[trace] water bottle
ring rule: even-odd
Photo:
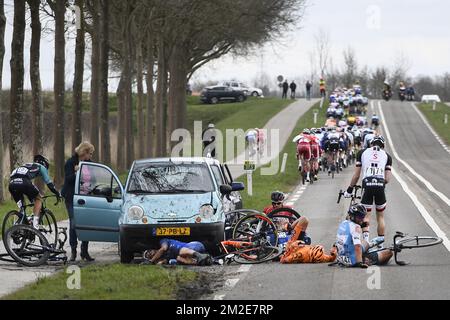
[[[177,264],[177,260],[176,259],[172,259],[169,261],[169,265],[174,266],[178,265]]]

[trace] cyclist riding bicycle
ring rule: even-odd
[[[377,130],[380,125],[380,119],[375,113],[372,117],[371,121],[371,125],[374,130]]]
[[[373,139],[371,143],[371,148],[366,149],[359,152],[357,158],[357,163],[354,176],[353,177],[350,186],[344,196],[347,198],[351,198],[354,188],[357,184],[362,173],[363,177],[362,184],[363,190],[363,194],[361,203],[366,207],[368,214],[366,218],[367,225],[363,229],[364,240],[368,241],[370,234],[370,215],[374,202],[376,206],[377,219],[378,227],[377,231],[379,237],[385,237],[385,229],[384,214],[387,204],[385,190],[386,184],[390,183],[392,166],[392,158],[388,153],[384,151],[385,143],[385,139],[380,136]]]
[[[258,143],[258,132],[254,129],[250,129],[247,133],[245,137],[245,138],[249,151],[252,153],[256,152]]]
[[[42,201],[40,191],[32,182],[36,177],[41,177],[44,182],[52,193],[54,193],[59,202],[61,196],[60,192],[56,190],[55,186],[49,176],[48,170],[50,165],[48,159],[41,155],[36,155],[33,160],[33,163],[25,164],[17,168],[11,173],[9,187],[9,192],[20,209],[22,209],[24,205],[24,196],[26,195],[31,203],[34,203],[34,208],[33,210],[34,216],[32,224],[35,229],[39,229],[39,223]]]
[[[312,158],[311,141],[312,139],[310,135],[311,133],[309,129],[304,129],[302,134],[295,138],[294,141],[297,145],[297,158],[299,161],[299,172],[306,172],[307,176],[305,181],[310,182],[310,173],[311,171],[310,162]]]
[[[329,165],[329,172],[327,173],[331,173],[331,166],[335,165],[339,153],[341,149],[341,145],[340,136],[336,131],[337,130],[333,129],[332,132],[325,136],[322,145],[327,155],[327,162]],[[335,155],[334,164],[333,161],[333,153]]]
[[[367,211],[365,206],[361,204],[356,204],[349,209],[348,218],[340,224],[337,234],[337,239],[336,244],[338,252],[337,260],[338,264],[347,267],[355,267],[366,268],[370,265],[386,265],[394,254],[389,250],[371,253],[370,248],[375,246],[384,241],[384,239],[374,239],[370,242],[363,238],[362,228],[364,227],[366,223]]]

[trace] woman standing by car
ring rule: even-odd
[[[75,262],[77,255],[77,249],[78,243],[75,229],[73,200],[75,191],[75,186],[77,173],[80,168],[79,163],[82,162],[90,162],[95,150],[94,146],[88,142],[83,142],[76,148],[73,156],[65,163],[65,179],[62,194],[64,197],[67,210],[69,215],[70,223],[69,241],[71,248],[71,253],[70,262]],[[82,242],[81,247],[81,259],[90,262],[95,260],[88,254],[88,242]]]

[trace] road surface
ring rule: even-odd
[[[393,264],[379,269],[381,284],[380,289],[373,289],[373,273],[360,269],[345,269],[323,265],[282,265],[275,263],[245,267],[230,267],[217,290],[213,294],[203,297],[207,299],[265,300],[278,299],[371,299],[450,299],[450,247],[447,240],[447,248],[443,245],[437,247],[405,252],[399,257],[410,262],[410,266],[400,267]],[[437,141],[410,103],[397,102],[381,103],[374,101],[373,111],[384,115],[383,119],[386,125],[383,129],[383,135],[388,131],[400,159],[405,162],[409,169],[394,156],[395,178],[387,187],[388,207],[386,213],[387,239],[391,242],[396,231],[400,231],[413,235],[435,235],[436,231],[450,236],[449,208],[444,198],[450,196],[450,184],[444,182],[450,178],[450,156]],[[305,188],[300,187],[292,194],[299,199],[294,202],[294,207],[310,219],[309,233],[315,244],[322,244],[328,249],[334,242],[338,224],[344,218],[349,202],[344,200],[340,205],[336,204],[338,191],[348,187],[353,171],[348,169],[334,179],[322,175],[319,182]],[[438,196],[427,188],[410,169],[420,174],[442,195]],[[390,145],[386,150],[392,154]],[[373,226],[372,235],[377,231]]]

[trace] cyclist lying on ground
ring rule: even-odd
[[[162,239],[160,242],[160,250],[149,250],[144,252],[143,258],[150,264],[168,264],[172,260],[176,260],[178,263],[186,265],[198,265],[203,266],[212,264],[212,259],[210,255],[206,253],[205,246],[200,242],[194,242],[186,243],[169,239]]]
[[[306,232],[309,222],[306,217],[302,217],[294,223],[291,227],[294,231],[294,233],[286,246],[286,250],[283,256],[281,257],[280,262],[284,264],[307,263],[327,263],[336,261],[337,251],[335,247],[332,248],[328,256],[324,251],[324,247],[320,245],[306,245],[312,241],[306,236]]]
[[[394,254],[388,250],[371,253],[369,249],[374,247],[381,243],[385,239],[379,238],[373,239],[370,243],[363,238],[362,228],[366,226],[365,219],[367,214],[367,210],[365,206],[361,204],[358,204],[351,207],[348,213],[348,219],[340,224],[338,232],[336,245],[338,249],[338,255],[337,260],[338,264],[347,267],[355,267],[366,268],[370,265],[386,265]]]

